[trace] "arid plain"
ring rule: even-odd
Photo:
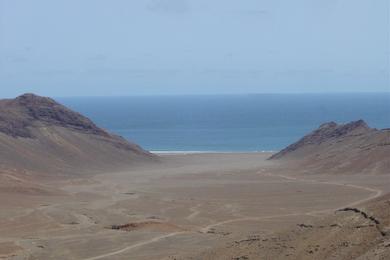
[[[390,259],[390,156],[390,129],[371,129],[363,120],[342,124],[328,122],[277,153],[223,153],[153,154],[130,142],[95,125],[91,120],[51,99],[30,94],[25,94],[14,99],[0,100],[0,259],[81,259],[85,260],[108,259],[289,259]]]
[[[266,160],[270,155],[266,153],[226,153],[222,154],[180,154],[160,155],[160,162],[134,167],[130,171],[108,172],[81,178],[60,179],[43,182],[41,189],[8,190],[1,193],[0,200],[1,209],[0,234],[0,257],[14,259],[178,259],[186,258],[202,259],[201,253],[253,236],[271,239],[273,235],[303,224],[307,225],[335,213],[337,209],[358,204],[377,197],[390,190],[390,178],[385,175],[347,175],[309,174],[280,167],[278,162]]]

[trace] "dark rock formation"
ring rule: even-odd
[[[369,221],[374,223],[377,229],[382,236],[386,236],[388,234],[384,231],[383,231],[379,225],[381,224],[379,220],[373,216],[368,215],[368,213],[364,212],[364,211],[357,208],[345,207],[347,208],[340,209],[336,211],[353,212],[359,214],[365,219],[369,220]],[[357,226],[357,228],[361,227],[362,226]]]
[[[356,135],[373,130],[362,120],[357,120],[359,121],[354,121],[347,124],[338,125],[337,123],[333,122],[326,123],[322,124],[319,128],[309,134],[305,136],[297,142],[290,145],[284,149],[270,157],[270,159],[277,159],[308,145],[319,145],[324,142],[328,141],[332,139],[336,139],[344,137],[348,135]]]
[[[42,124],[59,126],[97,135],[106,136],[110,134],[99,128],[89,119],[76,112],[69,109],[50,98],[42,97],[32,94],[24,94],[12,100],[4,100],[2,106],[0,103],[0,132],[16,137],[34,138],[29,128],[39,123]]]
[[[337,210],[340,211],[347,211],[345,212],[349,211],[360,214],[366,219],[368,219],[376,224],[380,224],[379,219],[378,221],[375,217],[371,216],[370,216],[365,212],[357,208],[353,208],[347,207],[345,208]]]
[[[107,170],[125,169],[129,166],[137,163],[155,161],[157,157],[119,136],[111,134],[95,125],[91,120],[80,114],[69,109],[50,98],[42,97],[32,94],[25,94],[14,99],[0,100],[0,164],[3,168],[16,169],[24,171],[32,171],[42,173],[73,174],[81,171],[88,172],[96,172]]]

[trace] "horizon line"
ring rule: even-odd
[[[342,95],[349,94],[390,94],[390,90],[388,91],[356,91],[334,92],[258,92],[236,93],[185,93],[153,94],[145,94],[123,95],[89,95],[67,96],[51,96],[57,98],[115,98],[138,97],[175,97],[206,96],[241,96],[264,95],[327,95],[325,94],[333,95],[344,94]]]
[[[178,93],[160,94],[162,93],[153,94],[115,95],[55,95],[51,95],[39,94],[32,92],[27,92],[19,94],[15,96],[4,96],[0,98],[2,99],[15,98],[22,95],[27,94],[33,94],[46,97],[59,98],[114,98],[137,97],[177,97],[184,96],[182,97],[195,96],[240,96],[263,95],[335,95],[358,94],[390,94],[390,90],[388,91],[344,91],[336,92],[338,91],[326,92],[258,92],[236,93]]]

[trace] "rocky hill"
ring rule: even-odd
[[[95,125],[91,120],[76,112],[69,109],[52,99],[31,94],[25,94],[14,99],[0,100],[0,170],[16,170],[20,169],[29,172],[49,172],[53,173],[76,172],[73,170],[87,170],[92,171],[108,169],[115,167],[124,167],[142,161],[154,160],[156,157],[135,144],[130,143],[121,137],[111,134]]]
[[[324,170],[338,172],[359,172],[382,173],[390,173],[390,129],[385,129],[379,130],[369,127],[363,120],[359,120],[345,124],[338,124],[334,122],[326,123],[296,142],[270,157],[271,160],[286,160],[297,163],[301,166],[305,166],[306,170]]]

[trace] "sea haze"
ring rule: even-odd
[[[220,151],[224,152],[269,151],[279,150],[325,122],[332,121],[342,123],[354,120],[363,119],[372,127],[379,128],[390,128],[390,93],[361,93],[359,94],[266,94],[232,95],[188,96],[152,96],[130,97],[91,97],[57,98],[60,102],[89,117],[99,125],[136,143],[151,151]]]

